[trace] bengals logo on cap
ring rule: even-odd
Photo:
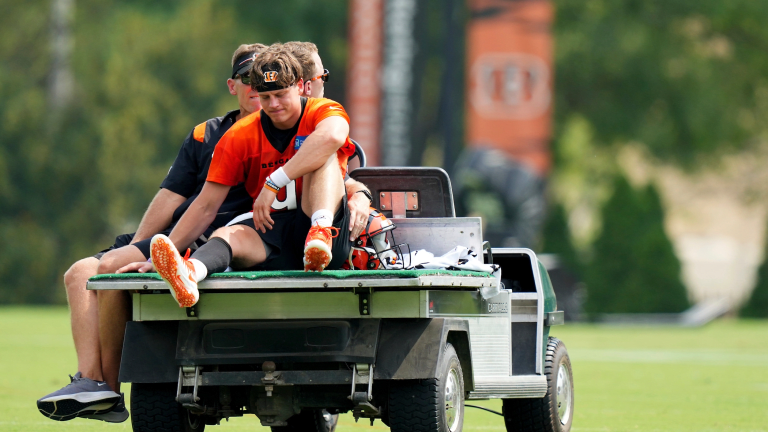
[[[276,82],[278,74],[278,72],[276,71],[267,71],[263,73],[265,83],[266,82]]]

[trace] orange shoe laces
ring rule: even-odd
[[[307,236],[313,239],[321,235],[323,241],[327,243],[331,243],[331,239],[338,237],[339,233],[339,229],[335,227],[324,227],[317,225],[312,225]],[[335,229],[335,234],[330,233]]]
[[[190,273],[194,273],[194,266],[189,260],[191,249],[188,248],[183,258],[184,262]]]

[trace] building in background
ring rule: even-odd
[[[552,97],[552,47],[551,24],[553,17],[553,5],[547,1],[469,0],[470,18],[467,26],[466,97],[466,146],[463,154],[459,159],[456,172],[457,205],[464,214],[483,215],[485,237],[495,239],[495,246],[535,248],[545,218],[546,206],[544,195],[545,179],[551,165],[549,143],[551,135]]]
[[[497,246],[535,246],[545,215],[544,185],[551,163],[549,148],[552,107],[552,45],[550,29],[554,7],[546,0],[505,1],[501,0],[447,0],[435,3],[410,0],[350,0],[350,40],[347,106],[353,121],[351,134],[365,149],[372,165],[398,166],[417,164],[430,135],[436,137],[444,166],[453,176],[459,214],[483,215],[487,237],[496,239]],[[442,64],[439,72],[427,71],[430,55]],[[433,103],[437,114],[425,120],[422,107]],[[435,80],[439,81],[439,92],[425,95]],[[430,22],[441,21],[441,28],[430,30]],[[440,37],[430,39],[430,33],[437,31]]]

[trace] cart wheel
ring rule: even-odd
[[[329,414],[326,410],[314,409],[306,409],[297,414],[287,420],[288,426],[275,426],[271,427],[272,432],[334,432],[338,421],[338,414]]]
[[[461,432],[463,424],[464,404],[464,385],[461,365],[455,350],[451,344],[446,344],[442,361],[438,369],[440,379],[433,379],[398,381],[392,381],[389,395],[388,414],[388,422],[392,432]]]
[[[503,399],[503,410],[506,428],[507,432],[569,432],[572,424],[574,404],[574,391],[571,365],[566,348],[563,342],[556,338],[550,336],[547,348],[544,372],[547,378],[547,394],[541,399]]]
[[[191,414],[175,400],[177,388],[175,383],[156,383],[152,384],[131,384],[131,424],[134,432],[202,432],[206,428],[202,418]]]

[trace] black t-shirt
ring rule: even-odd
[[[186,138],[174,162],[160,187],[171,191],[187,198],[173,213],[171,226],[175,225],[201,191],[205,183],[214,150],[220,139],[236,121],[239,110],[229,112],[223,116],[211,119],[195,128]],[[247,192],[243,183],[231,188],[225,200],[222,204],[214,221],[210,226],[214,229],[225,225],[236,216],[252,210],[253,200]],[[200,132],[204,129],[204,137]]]
[[[270,117],[262,111],[260,118],[263,131],[272,146],[281,153],[283,153],[291,142],[298,131],[299,125],[303,116],[307,101],[307,97],[301,97],[301,112],[300,116],[292,128],[285,130],[278,129],[273,123]]]

